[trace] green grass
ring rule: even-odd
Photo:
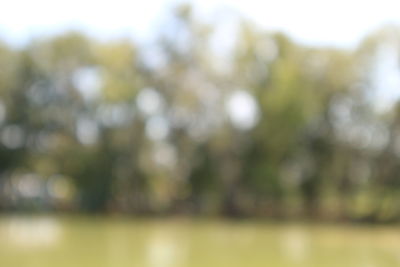
[[[328,267],[373,267],[400,266],[400,243],[399,230],[394,226],[373,226],[301,224],[287,223],[240,222],[216,220],[166,219],[149,220],[145,219],[99,218],[15,217],[2,217],[0,221],[0,266],[11,267],[136,267],[259,267],[264,266],[281,267],[298,266],[311,267],[315,266]]]

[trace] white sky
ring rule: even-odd
[[[354,45],[366,34],[383,24],[392,23],[400,23],[400,0],[300,0],[235,0],[193,0],[192,2],[199,8],[195,9],[204,16],[215,16],[222,7],[235,10],[252,20],[257,24],[267,29],[282,30],[301,42],[314,45],[336,45],[350,47]],[[169,9],[177,0],[149,0],[145,1],[125,0],[0,0],[3,1],[0,10],[0,37],[13,44],[22,44],[34,36],[45,34],[47,35],[67,29],[80,29],[102,38],[107,38],[125,35],[130,35],[140,40],[146,39],[162,25],[161,20],[168,13]]]

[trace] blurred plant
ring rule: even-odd
[[[210,25],[197,20],[191,6],[181,6],[174,11],[153,45],[142,47],[127,40],[100,42],[74,32],[42,40],[34,40],[27,46],[19,50],[0,44],[0,208],[4,210],[35,209],[72,210],[96,212],[224,214],[234,216],[310,216],[322,218],[388,221],[400,219],[400,209],[395,205],[400,187],[397,177],[399,169],[399,104],[383,108],[374,95],[388,77],[381,75],[382,55],[399,55],[400,29],[390,27],[370,36],[354,51],[331,48],[317,48],[300,45],[283,34],[265,32],[245,21],[238,23],[237,34],[229,51],[219,51],[212,46],[218,25]],[[392,76],[400,75],[396,58]]]

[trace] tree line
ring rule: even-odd
[[[94,212],[114,212],[132,214],[187,214],[297,218],[302,217],[351,220],[391,221],[400,219],[400,138],[400,105],[379,96],[380,92],[392,92],[399,73],[400,30],[392,25],[371,34],[354,49],[309,46],[297,43],[284,34],[262,30],[243,19],[229,49],[214,47],[215,26],[197,19],[190,7],[183,6],[173,11],[170,19],[152,44],[145,46],[128,39],[100,41],[77,32],[71,32],[52,37],[33,40],[21,49],[0,43],[0,211],[41,210]]]

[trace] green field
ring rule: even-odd
[[[248,267],[269,266],[277,267],[296,266],[310,266],[371,267],[400,266],[400,243],[399,230],[394,226],[364,226],[344,225],[338,226],[330,225],[252,222],[236,222],[212,220],[172,219],[158,220],[101,218],[13,217],[2,217],[0,221],[0,266],[13,267],[70,267],[74,266],[97,267],[173,267],[177,266],[188,267],[227,267],[244,266]]]

